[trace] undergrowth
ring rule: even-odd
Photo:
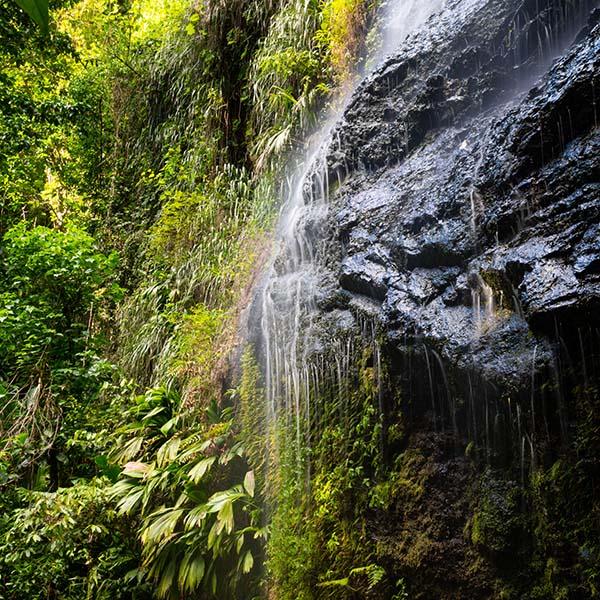
[[[243,318],[266,255],[279,208],[278,185],[285,177],[285,160],[302,142],[362,51],[362,37],[373,6],[357,0],[260,0],[148,1],[81,0],[51,4],[48,41],[13,3],[2,2],[2,89],[0,93],[0,136],[9,143],[0,163],[5,200],[0,217],[2,235],[23,220],[22,228],[4,239],[4,246],[23,241],[44,224],[58,241],[80,231],[58,278],[17,303],[11,290],[0,291],[12,301],[3,309],[0,336],[12,350],[1,360],[0,393],[7,403],[1,414],[0,486],[2,490],[0,597],[55,598],[238,597],[241,591],[258,590],[268,517],[258,508],[268,494],[266,466],[276,464],[276,451],[265,454],[247,432],[241,438],[237,419],[249,421],[242,408],[232,413],[231,404],[249,407],[249,384],[236,390],[233,374]],[[48,271],[58,255],[40,257],[40,272]],[[38,429],[17,428],[21,412]],[[267,431],[268,446],[275,450],[277,431]],[[83,287],[78,287],[80,262],[87,266]],[[21,286],[26,269],[21,265],[14,278]]]

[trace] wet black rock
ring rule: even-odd
[[[379,302],[378,319],[390,340],[412,338],[415,344],[430,344],[451,368],[473,369],[495,384],[509,390],[526,384],[541,355],[551,362],[550,346],[556,319],[580,325],[600,315],[600,183],[600,131],[597,126],[600,107],[600,31],[591,1],[570,4],[562,20],[557,17],[557,2],[448,2],[447,10],[431,19],[428,31],[414,36],[359,87],[335,134],[328,164],[345,166],[331,207],[329,230],[336,242],[329,243],[325,258],[343,290]]]
[[[589,379],[600,334],[600,26],[591,1],[561,2],[552,0],[449,0],[445,10],[380,66],[357,90],[333,136],[326,163],[336,182],[317,255],[328,286],[318,298],[322,346],[374,322],[387,367],[401,393],[408,434],[407,452],[421,450],[450,432],[457,451],[429,466],[439,475],[428,480],[415,510],[406,509],[406,497],[398,504],[396,526],[389,514],[373,521],[382,559],[396,575],[409,577],[421,598],[496,598],[499,589],[516,598],[546,597],[532,552],[531,526],[522,512],[527,478],[542,465],[549,466],[579,442],[581,390],[594,388]],[[509,500],[483,502],[476,471],[467,474],[464,452],[470,452],[479,468],[492,468],[489,488],[511,491]],[[576,563],[576,543],[564,555],[551,558],[562,565],[568,598],[585,597],[586,586],[571,565]],[[470,489],[474,503],[439,504],[457,488]],[[591,510],[589,494],[580,504]]]

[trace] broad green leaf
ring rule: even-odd
[[[167,463],[172,462],[177,454],[181,441],[180,437],[173,437],[163,444],[159,449],[157,453],[157,465],[160,467],[164,467]]]
[[[160,429],[161,433],[166,436],[177,426],[179,419],[178,415],[168,420]]]
[[[210,447],[212,440],[205,440],[185,448],[178,456],[177,458],[180,463],[184,462],[198,454],[204,453],[206,449]]]
[[[170,536],[174,531],[180,519],[186,510],[183,509],[160,509],[148,517],[149,525],[143,531],[141,537],[142,543],[157,542]]]
[[[224,504],[232,502],[245,496],[245,492],[243,491],[242,486],[236,485],[228,490],[221,492],[217,492],[210,497],[207,503],[208,512],[212,513],[220,511]]]
[[[128,441],[122,448],[114,452],[113,459],[118,462],[130,461],[140,454],[141,449],[144,442],[144,436],[137,436]]]
[[[243,456],[244,452],[244,445],[242,441],[235,443],[230,449],[222,454],[219,461],[223,464],[227,464],[233,459],[237,456]]]
[[[207,515],[206,505],[202,504],[195,507],[189,511],[184,520],[185,527],[186,531],[202,526],[205,519]]]
[[[217,533],[221,533],[224,529],[229,535],[233,530],[234,522],[233,499],[224,503],[217,514],[217,520],[218,524],[217,529]]]
[[[255,487],[255,477],[254,472],[255,471],[251,470],[246,473],[243,484],[246,491],[251,497],[254,497]]]
[[[122,514],[126,514],[130,512],[137,507],[142,498],[144,492],[144,488],[136,486],[131,486],[130,491],[118,502],[117,506],[117,510]]]
[[[270,530],[269,526],[267,526],[260,528],[256,529],[254,535],[254,539],[257,539],[262,538],[263,540],[267,540],[269,536]]]
[[[48,32],[49,15],[48,12],[48,0],[15,0],[16,4],[27,13],[36,24],[41,28],[44,33]]]
[[[198,551],[186,553],[181,561],[178,578],[178,582],[180,590],[185,593],[192,593],[198,588],[204,576],[205,568],[205,564],[204,557]]]
[[[218,521],[215,521],[209,532],[207,539],[207,546],[210,551],[213,547],[217,544],[218,538],[219,540],[217,529],[218,525]]]
[[[244,574],[245,574],[249,573],[252,568],[254,563],[254,559],[251,551],[249,549],[244,556],[242,566],[242,570]]]
[[[160,574],[158,579],[157,594],[159,598],[167,598],[172,592],[176,575],[177,564],[175,560],[170,560]]]
[[[145,415],[142,417],[142,421],[147,421],[151,419],[159,414],[167,411],[167,408],[163,406],[156,406]]]
[[[212,456],[201,460],[195,465],[190,469],[189,474],[190,479],[196,484],[200,481],[205,474],[215,461],[216,457]]]

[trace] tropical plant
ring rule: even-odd
[[[48,30],[49,15],[48,12],[48,0],[15,0],[16,4],[24,10],[40,27],[45,34]]]
[[[251,91],[254,105],[251,122],[254,136],[249,150],[258,171],[272,165],[275,161],[292,148],[308,127],[316,122],[317,110],[323,100],[329,93],[327,70],[327,63],[320,51],[315,37],[321,18],[320,3],[314,0],[293,0],[284,5],[272,21],[267,34],[253,58],[248,85]]]
[[[99,327],[112,303],[121,297],[121,289],[112,278],[118,257],[114,254],[107,256],[97,251],[94,239],[76,227],[63,232],[43,227],[30,228],[23,222],[8,230],[3,239],[3,264],[0,270],[0,279],[2,306],[0,310],[0,342],[4,350],[0,361],[0,387],[4,399],[0,419],[0,432],[4,446],[11,446],[20,434],[26,435],[27,457],[20,461],[22,472],[33,469],[28,477],[35,476],[36,459],[45,454],[50,470],[50,486],[55,489],[59,483],[58,447],[64,446],[65,439],[61,428],[66,421],[76,430],[80,407],[96,396],[103,381],[112,376],[111,367],[99,356],[103,342]]]
[[[206,408],[202,425],[190,426],[192,416],[176,412],[181,400],[174,390],[159,388],[150,390],[138,399],[134,410],[135,420],[124,428],[115,459],[125,463],[121,478],[112,488],[112,495],[117,501],[117,508],[124,515],[138,515],[141,520],[139,535],[142,546],[144,576],[155,583],[159,598],[178,599],[193,593],[198,597],[235,597],[243,580],[247,590],[248,581],[267,530],[259,525],[260,513],[255,497],[254,473],[246,465],[242,443],[236,439],[231,408],[220,408],[215,401]]]
[[[80,600],[85,597],[100,600],[145,600],[151,597],[151,588],[128,573],[138,565],[139,547],[129,534],[132,523],[118,515],[108,496],[110,481],[104,478],[95,478],[84,483],[50,493],[46,492],[20,490],[17,508],[3,511],[0,518],[0,597],[12,600],[43,600],[49,597],[65,600]]]
[[[311,0],[166,1],[58,0],[47,10],[46,0],[17,0],[0,0],[0,186],[2,190],[0,226],[4,264],[0,269],[0,403],[0,509],[0,547],[7,555],[0,562],[0,597],[19,599],[19,589],[32,598],[143,598],[154,586],[159,597],[240,597],[254,587],[266,532],[258,506],[265,487],[265,454],[247,432],[242,444],[228,402],[229,357],[237,343],[239,317],[248,302],[274,216],[273,171],[282,174],[277,160],[311,126],[337,72],[332,60],[349,12],[336,19],[330,2]],[[247,407],[260,394],[258,370],[241,394]],[[110,456],[106,451],[117,416],[124,422]],[[153,387],[123,414],[131,392]],[[301,521],[294,490],[288,492],[290,511]],[[115,481],[115,460],[124,468],[107,498],[108,479]],[[244,410],[246,420],[259,420],[261,412]],[[138,530],[138,540],[123,538],[129,527]],[[123,292],[116,277],[129,295],[114,313]],[[331,578],[348,571],[346,560]],[[110,249],[119,249],[120,265]]]

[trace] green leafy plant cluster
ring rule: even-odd
[[[96,167],[100,159],[97,149],[101,133],[95,109],[96,90],[79,85],[81,69],[72,40],[52,24],[46,37],[14,2],[4,1],[0,13],[0,138],[2,144],[0,159],[0,181],[2,185],[2,209],[0,213],[0,231],[4,231],[21,218],[40,225],[61,226],[70,219],[87,215],[94,196],[93,187],[98,180]]]
[[[252,141],[249,145],[250,155],[259,171],[273,164],[298,146],[318,121],[319,112],[326,100],[332,97],[337,87],[350,83],[357,74],[357,66],[366,55],[365,35],[375,13],[375,4],[362,0],[330,0],[326,2],[311,0],[292,0],[286,2],[272,20],[268,31],[252,60],[249,82],[253,103],[251,118]]]
[[[48,29],[49,14],[48,13],[48,4],[47,0],[15,0],[16,4],[20,6],[40,27],[45,34]]]
[[[592,473],[600,437],[600,397],[597,381],[583,378],[573,393],[577,399],[578,425],[570,451],[552,464],[538,470],[532,477],[530,493],[531,511],[531,526],[536,545],[534,549],[532,566],[539,578],[539,582],[532,591],[532,597],[537,598],[547,597],[566,598],[578,595],[593,597],[600,593],[600,536],[597,524],[600,513],[600,506],[595,493]]]
[[[65,477],[59,472],[58,455],[81,421],[77,411],[98,394],[103,381],[112,374],[110,366],[102,356],[103,339],[100,333],[102,323],[107,317],[107,312],[122,295],[121,289],[112,278],[117,260],[116,254],[106,256],[99,252],[92,238],[76,228],[63,232],[43,227],[29,228],[24,222],[8,230],[3,239],[4,260],[0,273],[2,307],[0,311],[0,342],[4,350],[0,362],[0,382],[3,398],[0,426],[5,446],[12,444],[11,438],[25,434],[30,456],[22,457],[20,470],[26,481],[36,477],[37,458],[42,457],[50,470],[50,485],[55,488]]]
[[[137,581],[131,572],[138,564],[138,550],[130,535],[132,523],[118,515],[109,497],[110,481],[104,478],[92,478],[84,485],[76,485],[53,492],[33,491],[20,491],[18,502],[21,507],[11,512],[4,512],[0,520],[0,597],[8,599],[18,598],[43,599],[50,597],[77,600],[84,598],[145,600],[151,598],[151,587]]]
[[[155,581],[158,597],[179,598],[193,593],[197,597],[236,598],[241,582],[247,591],[250,584],[247,578],[242,582],[242,577],[252,572],[267,531],[259,522],[260,512],[255,497],[255,479],[253,470],[248,470],[242,442],[238,440],[234,429],[231,408],[220,409],[215,401],[205,411],[204,423],[199,425],[180,410],[181,398],[173,391],[162,388],[150,390],[138,400],[134,411],[136,420],[125,426],[115,458],[121,463],[126,461],[122,476],[112,489],[112,496],[118,500],[117,509],[123,514],[135,514],[142,518],[140,533],[142,548],[144,576]]]
[[[278,598],[385,598],[394,587],[382,565],[378,564],[377,548],[367,529],[367,515],[371,509],[370,500],[393,475],[384,455],[391,439],[387,431],[395,431],[380,408],[379,401],[388,384],[385,366],[375,360],[376,342],[362,342],[357,338],[359,360],[352,366],[342,389],[334,371],[328,385],[323,385],[318,407],[312,406],[319,419],[310,424],[315,442],[301,455],[302,473],[298,474],[298,459],[295,449],[296,432],[279,425],[279,491],[272,527],[272,537],[268,547],[268,566],[273,587]]]

